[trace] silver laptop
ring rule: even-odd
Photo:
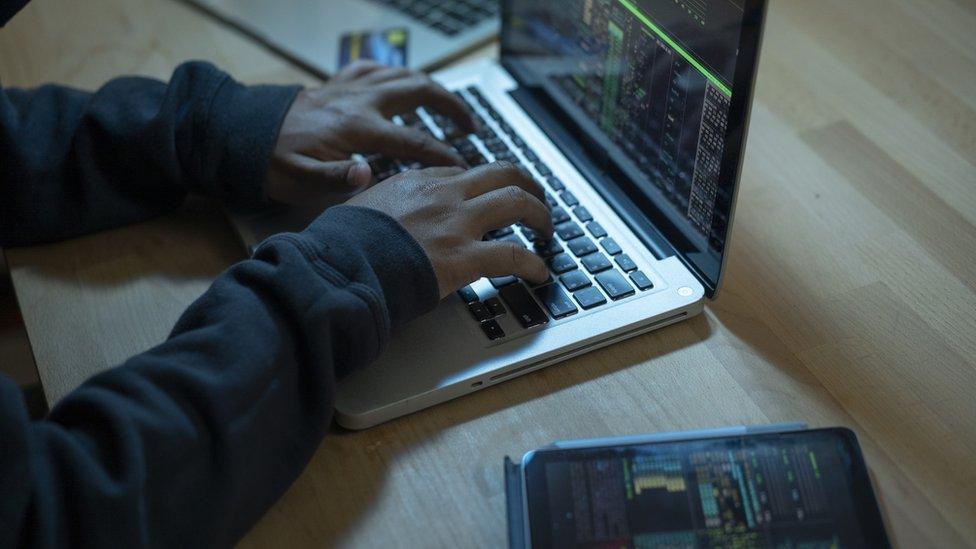
[[[345,33],[397,29],[406,29],[408,37],[406,59],[408,67],[419,69],[435,68],[493,39],[499,30],[498,13],[500,8],[498,0],[186,0],[220,19],[233,25],[295,62],[321,75],[334,74],[339,67],[340,39]]]
[[[540,243],[529,229],[517,226],[498,229],[485,238],[512,240],[535,250],[550,264],[551,281],[537,287],[511,277],[479,280],[444,301],[434,312],[409,324],[397,334],[378,362],[341,381],[336,403],[338,423],[348,428],[361,429],[476,391],[607,345],[679,322],[701,312],[705,301],[718,292],[729,241],[765,10],[765,0],[704,0],[687,3],[664,0],[528,0],[504,4],[501,61],[484,61],[437,73],[435,77],[469,104],[483,124],[478,135],[457,135],[443,116],[422,109],[396,117],[396,122],[421,128],[454,145],[473,166],[502,158],[522,165],[545,187],[557,231],[554,240]],[[247,244],[281,229],[300,229],[318,213],[293,211],[232,216]],[[374,159],[374,171],[382,179],[415,166],[395,159]]]

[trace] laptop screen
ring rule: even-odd
[[[589,155],[660,233],[713,294],[717,288],[730,227],[743,130],[754,69],[762,2],[753,0],[510,0],[504,4],[502,41],[503,61],[524,88],[529,88],[572,135],[582,140]],[[747,38],[753,42],[751,48],[741,49]]]

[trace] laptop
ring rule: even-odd
[[[435,78],[469,104],[483,126],[477,135],[460,135],[447,118],[422,108],[395,118],[395,122],[423,129],[453,145],[473,166],[503,159],[524,166],[545,188],[557,235],[543,243],[525,226],[500,227],[485,238],[510,240],[533,250],[548,261],[551,281],[535,286],[510,276],[478,280],[442,302],[435,311],[403,327],[377,362],[341,381],[336,400],[336,420],[347,428],[362,429],[479,390],[602,347],[685,320],[701,312],[706,301],[717,295],[728,249],[766,6],[766,0],[513,0],[502,3],[501,59],[478,62],[436,73]],[[318,212],[289,212],[231,216],[248,245],[282,228],[301,229]],[[380,180],[417,166],[394,159],[371,158],[375,175]]]
[[[406,30],[406,64],[409,68],[430,70],[493,40],[499,29],[498,17],[500,6],[498,0],[185,0],[236,27],[292,61],[321,76],[333,74],[340,68],[341,37],[352,33]]]

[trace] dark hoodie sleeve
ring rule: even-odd
[[[229,269],[184,313],[166,343],[94,378],[63,399],[45,420],[30,424],[22,397],[12,381],[0,379],[0,547],[20,546],[166,547],[229,546],[240,538],[296,478],[318,446],[331,419],[337,378],[374,360],[395,328],[437,305],[437,281],[424,251],[394,220],[373,210],[344,206],[331,209],[302,233],[279,235],[262,244],[252,258]]]
[[[252,203],[264,199],[263,186],[279,127],[299,88],[295,86],[243,86],[208,63],[192,62],[178,66],[168,84],[138,76],[115,79],[93,93],[57,86],[45,86],[32,90],[7,89],[0,92],[0,246],[16,246],[52,241],[147,219],[180,206],[188,192],[202,192],[229,202]]]

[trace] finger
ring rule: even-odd
[[[447,178],[454,177],[463,173],[464,173],[465,169],[457,166],[453,166],[449,167],[435,167],[425,168],[420,171],[423,175],[434,178]]]
[[[357,60],[339,71],[333,78],[333,80],[346,81],[363,77],[377,71],[381,70],[385,67],[372,60]]]
[[[528,173],[509,162],[496,162],[476,167],[459,176],[459,184],[464,187],[466,198],[470,198],[512,185],[520,187],[540,200],[545,203],[545,191]]]
[[[381,99],[381,111],[388,117],[424,106],[448,117],[461,128],[469,132],[475,131],[475,123],[473,115],[466,103],[455,95],[449,92],[426,75],[416,74],[412,77],[394,80],[381,85],[378,90]]]
[[[483,235],[491,231],[512,225],[521,222],[536,232],[545,240],[552,239],[553,227],[551,214],[540,200],[520,187],[512,185],[483,194],[465,202],[466,213],[478,224],[476,235]]]
[[[368,163],[358,160],[334,161],[322,161],[303,155],[294,155],[288,162],[292,172],[298,180],[305,184],[319,186],[324,189],[327,185],[333,189],[349,189],[362,188],[369,185],[373,176],[372,171]]]
[[[413,71],[402,67],[383,67],[372,72],[362,80],[364,84],[377,85],[391,81],[411,77],[417,74]]]
[[[428,189],[438,193],[441,188],[441,184],[463,172],[465,168],[457,167],[432,167],[402,172],[384,181],[384,184],[388,182],[392,185],[396,185],[401,180],[412,182],[418,181],[412,176],[418,173],[422,174],[421,182],[425,185],[421,189]]]
[[[368,153],[379,153],[392,158],[417,161],[428,166],[467,166],[466,162],[456,150],[446,144],[439,141],[428,133],[414,128],[399,126],[389,121],[378,119],[370,123],[360,126],[359,130],[363,132],[363,143],[374,148]]]
[[[537,255],[531,252],[522,245],[507,241],[491,241],[476,243],[477,249],[472,260],[478,271],[474,277],[495,277],[513,275],[534,283],[541,283],[547,280],[549,276],[549,271],[544,261]]]

